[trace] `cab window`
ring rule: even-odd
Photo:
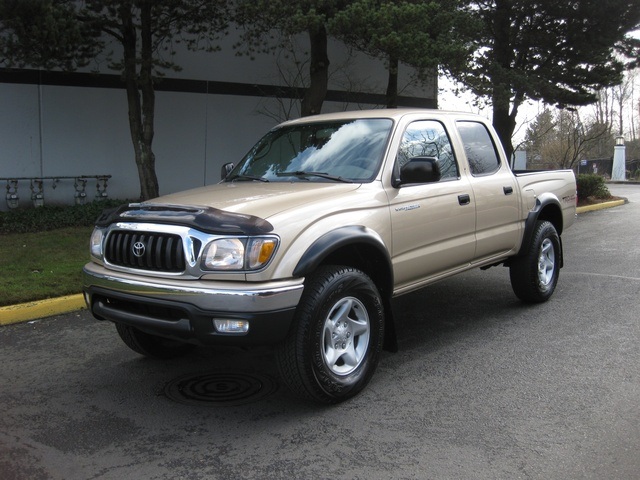
[[[494,143],[485,125],[479,122],[467,121],[458,121],[457,125],[464,147],[469,164],[471,174],[475,176],[489,175],[498,171],[500,167],[500,160]]]
[[[430,120],[413,122],[407,128],[403,136],[398,152],[396,166],[398,170],[412,158],[421,156],[432,157],[438,159],[442,176],[441,181],[451,180],[459,178],[459,171],[449,138],[443,125],[439,122]]]

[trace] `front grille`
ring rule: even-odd
[[[185,261],[181,237],[177,235],[151,232],[135,232],[115,230],[108,235],[105,247],[105,259],[111,264],[130,268],[166,272],[181,272],[185,270]]]

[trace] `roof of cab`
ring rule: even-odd
[[[397,120],[407,115],[431,114],[441,116],[473,117],[478,119],[478,115],[473,114],[466,112],[460,112],[431,109],[399,108],[397,109],[375,109],[346,111],[308,116],[284,122],[278,126],[291,125],[302,123],[309,123],[341,120],[375,118],[387,118]]]

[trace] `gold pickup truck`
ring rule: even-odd
[[[573,171],[512,172],[492,126],[480,116],[433,110],[371,110],[322,115],[282,123],[266,134],[237,165],[225,164],[220,183],[106,211],[98,220],[90,241],[91,261],[84,268],[84,289],[87,305],[97,319],[113,321],[122,340],[139,354],[164,358],[182,355],[195,345],[274,345],[282,379],[298,396],[334,404],[361,392],[373,375],[383,348],[394,349],[396,344],[391,299],[465,270],[502,264],[508,266],[515,295],[525,302],[544,302],[554,293],[563,259],[561,235],[575,220],[576,186]]]

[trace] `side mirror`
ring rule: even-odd
[[[401,167],[398,179],[394,182],[396,187],[408,184],[418,184],[438,182],[441,178],[441,172],[438,159],[434,157],[419,156],[411,158],[405,165]]]
[[[221,171],[221,180],[225,180],[229,174],[230,174],[234,167],[234,163],[227,163],[222,166]]]

